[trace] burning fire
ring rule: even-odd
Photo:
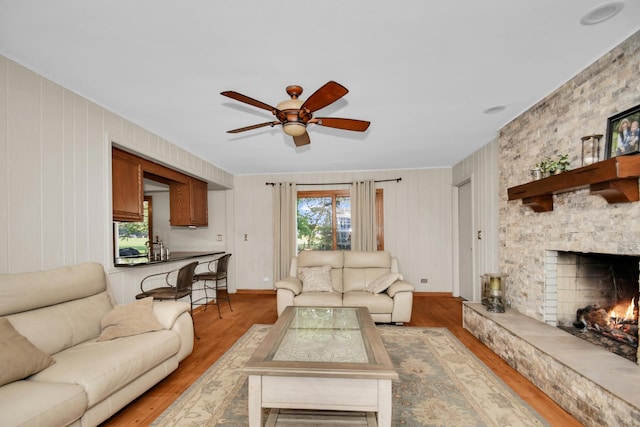
[[[638,295],[629,302],[625,301],[619,303],[611,309],[602,308],[595,304],[580,308],[576,312],[576,321],[572,324],[576,329],[592,331],[611,339],[627,344],[633,347],[638,347]]]
[[[635,299],[632,299],[628,305],[624,303],[619,304],[612,308],[609,312],[609,319],[615,319],[615,323],[628,322],[632,322],[635,320],[634,313],[636,309],[635,304]]]

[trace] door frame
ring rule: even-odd
[[[460,267],[459,244],[460,231],[459,210],[459,204],[458,200],[459,194],[459,188],[464,185],[470,184],[471,198],[471,230],[476,230],[475,200],[476,194],[474,174],[471,174],[453,183],[452,189],[453,217],[453,270],[452,274],[453,280],[452,295],[455,297],[460,297],[460,276],[459,271]],[[474,279],[473,294],[473,301],[479,301],[480,293],[478,283],[476,283],[477,271],[476,259],[477,245],[476,239],[472,237],[472,255],[471,266],[472,270],[471,274]]]

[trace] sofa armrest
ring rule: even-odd
[[[413,292],[415,289],[414,285],[409,282],[402,280],[398,280],[392,284],[386,291],[386,292],[392,299],[396,293],[401,292]]]
[[[190,305],[188,303],[179,301],[165,301],[155,302],[154,300],[153,309],[155,315],[162,326],[167,329],[173,329],[176,319],[183,313],[189,313],[190,309]]]
[[[177,354],[178,361],[181,361],[191,354],[193,350],[195,333],[193,321],[190,312],[190,304],[185,302],[177,301],[154,301],[153,307],[154,313],[161,325],[168,330],[172,330],[179,335],[181,343],[180,348]]]
[[[299,295],[302,290],[302,284],[301,280],[296,277],[287,277],[277,281],[275,285],[276,289],[286,289],[291,291],[295,295]]]

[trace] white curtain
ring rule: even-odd
[[[351,189],[351,219],[352,233],[351,250],[372,251],[377,250],[377,228],[375,214],[375,181],[370,180],[362,182],[353,181]]]
[[[274,233],[273,240],[274,283],[278,280],[289,275],[289,270],[292,257],[296,255],[297,214],[296,216],[297,202],[297,192],[295,183],[284,182],[273,184],[273,229]]]

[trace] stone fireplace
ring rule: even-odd
[[[545,260],[545,318],[547,323],[560,328],[593,344],[601,346],[636,363],[638,359],[638,295],[640,291],[639,279],[640,256],[547,251]]]
[[[610,254],[633,257],[640,255],[640,202],[610,203],[602,196],[584,187],[554,192],[551,209],[536,212],[520,200],[508,200],[508,189],[531,181],[529,172],[540,159],[568,154],[572,170],[581,166],[581,137],[590,134],[606,134],[607,118],[640,104],[640,32],[637,32],[500,130],[498,140],[498,183],[499,271],[508,275],[506,297],[510,310],[502,314],[487,313],[480,303],[465,303],[463,314],[464,326],[483,342],[585,425],[640,425],[640,368],[637,364],[557,328],[559,323],[576,319],[575,303],[564,301],[571,287],[561,283],[566,270],[563,259],[558,264],[558,254]],[[600,302],[583,301],[585,306]],[[585,266],[586,259],[580,258],[580,265]]]

